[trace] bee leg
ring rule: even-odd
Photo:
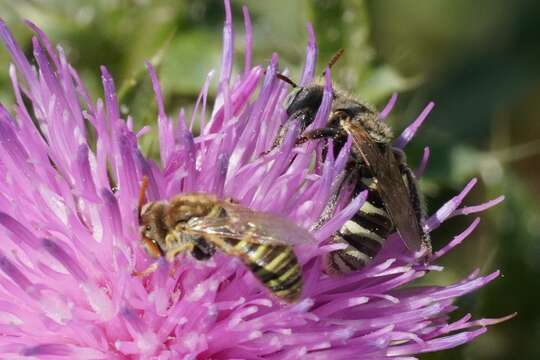
[[[303,132],[305,128],[309,125],[306,121],[306,116],[294,116],[287,121],[280,125],[276,136],[269,150],[266,151],[262,154],[263,156],[268,154],[278,147],[282,145],[283,142],[286,137],[288,132],[293,124],[298,124],[298,128],[295,131],[299,133]]]
[[[285,137],[287,130],[288,126],[287,128],[288,123],[285,123],[279,126],[278,132],[270,148],[266,151],[261,154],[261,156],[263,156],[267,155],[282,144]]]
[[[320,128],[309,131],[298,138],[297,139],[295,144],[300,145],[306,142],[311,140],[315,140],[334,137],[335,138],[343,134],[339,129],[331,128]]]
[[[193,251],[194,245],[191,241],[186,243],[185,243],[178,247],[170,250],[166,252],[165,257],[168,262],[173,262],[175,257],[180,254],[186,251],[190,252]]]
[[[394,155],[399,164],[401,174],[404,176],[409,192],[409,197],[418,222],[422,227],[426,216],[426,212],[422,194],[419,189],[417,180],[413,172],[408,166],[406,162],[406,155],[401,149],[393,148]],[[431,245],[428,234],[424,232],[423,235],[423,244],[428,256],[431,252]]]
[[[281,124],[278,130],[278,131],[277,135],[272,144],[271,149],[267,151],[269,152],[278,147],[282,144],[288,130],[290,123],[288,122],[284,122],[286,123]]]
[[[159,262],[157,261],[156,261],[151,264],[144,270],[140,272],[134,271],[133,273],[132,271],[132,276],[139,277],[144,277],[149,275],[156,271],[159,266]]]
[[[347,169],[336,177],[334,184],[332,185],[332,189],[330,197],[329,197],[325,206],[316,224],[312,226],[312,230],[316,230],[320,228],[333,216],[338,203],[339,197],[342,193],[345,187],[352,184],[355,180],[357,173],[351,170]]]

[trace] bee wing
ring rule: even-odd
[[[225,216],[221,216],[214,218],[203,218],[190,225],[190,230],[201,233],[236,239],[243,239],[249,235],[251,242],[262,243],[271,243],[287,245],[292,245],[315,241],[312,235],[305,229],[282,217],[270,213],[258,212],[233,204],[228,204],[223,206],[226,212]]]
[[[271,214],[255,212],[239,206],[225,203],[223,207],[226,213],[214,218],[198,220],[189,224],[189,231],[201,234],[225,253],[240,258],[251,271],[273,294],[286,301],[291,302],[295,301],[300,297],[302,290],[302,278],[301,267],[291,245],[314,240],[308,231],[282,218]]]
[[[399,234],[405,243],[408,249],[412,251],[417,251],[421,249],[423,241],[423,231],[416,219],[416,215],[409,196],[409,191],[402,177],[398,162],[389,146],[380,147],[371,139],[366,131],[362,128],[353,124],[349,121],[343,121],[343,128],[352,138],[354,147],[360,154],[375,178],[377,182],[378,191],[393,222]]]

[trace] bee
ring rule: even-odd
[[[309,232],[285,219],[272,214],[254,211],[242,206],[230,199],[221,200],[212,195],[204,193],[189,193],[177,195],[169,201],[159,201],[144,203],[144,193],[148,182],[144,178],[139,203],[139,216],[140,232],[143,244],[148,254],[155,258],[164,257],[171,262],[179,255],[187,252],[194,258],[201,261],[209,259],[218,251],[241,260],[257,279],[277,297],[288,302],[294,302],[300,297],[302,290],[302,276],[301,267],[293,250],[293,245],[301,243],[314,241]]]
[[[352,146],[346,176],[342,183],[341,189],[347,184],[353,187],[353,197],[366,189],[368,192],[367,199],[357,213],[332,236],[331,242],[348,244],[346,248],[328,253],[325,260],[328,273],[345,273],[361,269],[375,257],[390,234],[397,231],[408,249],[415,252],[421,250],[428,254],[432,251],[429,236],[422,228],[425,216],[422,195],[418,187],[414,174],[408,166],[403,151],[392,146],[393,135],[389,126],[378,119],[378,112],[370,106],[334,88],[331,110],[326,127],[309,131],[301,134],[295,143],[300,144],[310,140],[328,138],[333,138],[334,151],[340,151],[350,135],[352,139]],[[316,82],[300,88],[291,80],[280,74],[278,77],[292,85],[294,89],[289,96],[286,108],[289,121],[297,121],[301,132],[312,123],[322,101],[324,85]],[[339,51],[330,61],[329,68],[335,63],[343,51]],[[279,143],[284,132],[281,128],[274,145]]]

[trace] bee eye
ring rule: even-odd
[[[299,90],[295,89],[287,96],[285,103],[286,108],[289,108],[292,104],[296,98],[299,92]]]
[[[161,249],[155,240],[148,238],[145,237],[143,240],[143,244],[146,251],[149,255],[155,258],[162,256],[162,251]]]

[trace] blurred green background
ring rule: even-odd
[[[431,145],[432,159],[422,184],[430,210],[434,210],[463,186],[468,179],[478,176],[481,181],[466,202],[472,205],[505,193],[507,201],[482,216],[482,224],[467,242],[442,261],[446,268],[445,274],[430,274],[427,281],[443,284],[463,278],[477,267],[485,273],[501,268],[503,276],[482,290],[460,300],[460,315],[471,311],[478,317],[498,317],[517,311],[519,316],[508,322],[494,327],[472,344],[441,353],[425,355],[424,359],[540,359],[540,290],[538,285],[540,272],[540,222],[538,205],[540,185],[540,61],[540,2],[533,0],[446,0],[253,1],[232,2],[237,35],[236,54],[241,65],[243,42],[241,5],[249,5],[253,20],[256,63],[266,63],[274,51],[280,53],[282,65],[290,68],[295,79],[299,78],[306,40],[305,23],[313,22],[319,44],[321,65],[339,48],[347,49],[344,58],[335,66],[334,78],[360,97],[381,107],[393,91],[400,91],[400,99],[390,119],[397,132],[415,117],[430,100],[437,104],[419,135],[408,149],[409,163],[418,164],[424,145]],[[149,58],[157,65],[166,98],[167,111],[172,114],[182,107],[189,108],[210,69],[219,67],[223,16],[223,1],[137,0],[64,0],[18,1],[0,0],[0,13],[30,55],[30,33],[19,20],[26,18],[38,24],[55,43],[61,43],[94,95],[100,95],[98,65],[105,64],[113,74],[120,90],[123,111],[134,116],[139,125],[155,122],[155,105],[143,61]],[[433,234],[436,249],[465,228],[472,218],[455,218]],[[7,70],[8,58],[5,51],[0,51],[0,101],[11,102]],[[146,140],[145,152],[156,154],[156,141]]]

